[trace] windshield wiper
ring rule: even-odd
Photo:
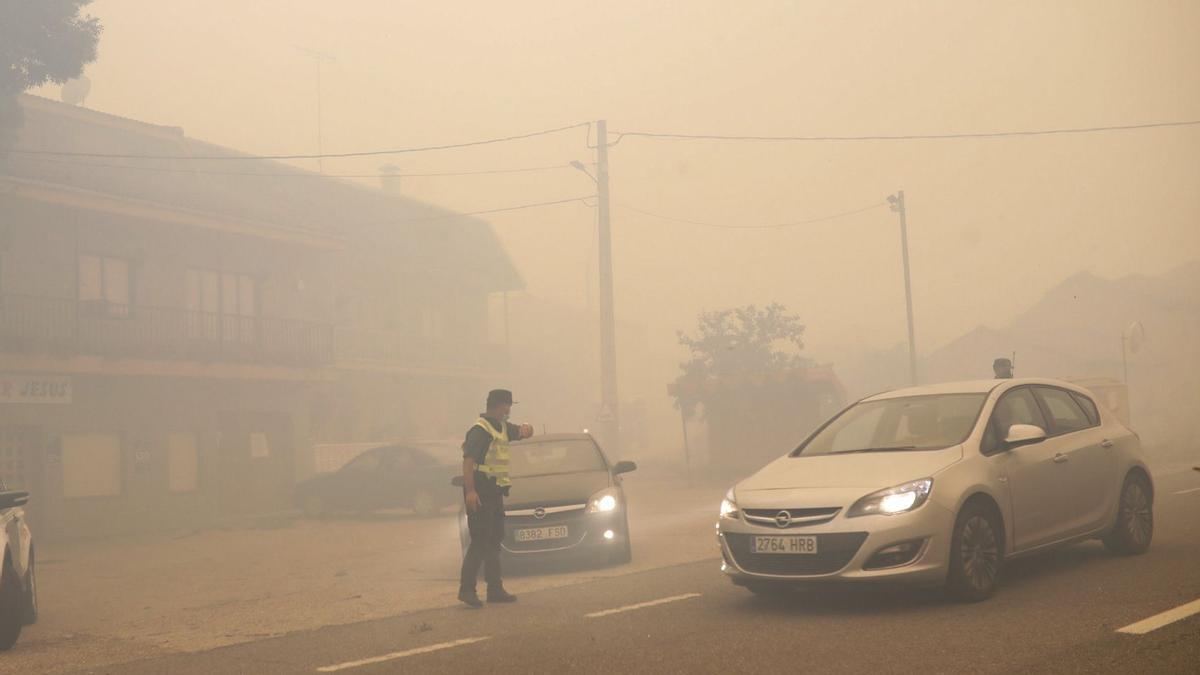
[[[842,454],[877,452],[906,451],[916,450],[918,446],[879,446],[875,447],[848,450],[826,453],[831,455]]]

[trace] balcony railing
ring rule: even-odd
[[[123,305],[101,302],[5,294],[0,296],[0,351],[32,353],[79,354],[122,357],[313,366],[329,364],[333,361],[333,333],[330,325],[297,320],[216,314],[177,309]]]
[[[429,369],[489,371],[502,370],[507,367],[507,352],[504,345],[448,339],[435,339],[413,336],[394,331],[345,327],[339,327],[335,331],[335,353],[337,362],[385,365]]]

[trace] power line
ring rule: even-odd
[[[669,140],[755,141],[760,142],[839,142],[980,139],[1094,133],[1194,126],[1200,125],[1200,120],[1185,120],[1123,125],[986,132],[975,132],[928,134],[829,136],[763,136],[663,133],[638,131],[616,132],[619,141],[626,137],[634,137]]]
[[[473,147],[533,138],[588,126],[591,124],[585,122],[576,124],[521,134],[457,143],[355,152],[333,153],[263,155],[158,155],[31,150],[12,149],[10,153],[19,154],[65,157],[81,157],[103,159],[147,159],[170,160],[290,160],[363,157],[410,153]]]
[[[617,207],[643,215],[668,221],[679,223],[719,229],[743,230],[766,229],[780,229],[834,220],[865,212],[885,206],[885,202],[879,202],[862,207],[824,216],[802,220],[771,224],[741,225],[708,222],[688,219],[665,215],[648,211],[625,204],[615,203]]]
[[[95,168],[141,171],[155,173],[171,173],[197,175],[286,178],[388,178],[445,177],[525,173],[565,169],[571,168],[570,164],[561,164],[525,167],[442,172],[382,174],[377,173],[365,174],[322,174],[300,171],[283,173],[201,170],[179,167],[162,167],[78,161],[45,157],[30,157],[34,161],[65,165]]]
[[[397,225],[448,220],[464,217],[492,214],[565,204],[576,202],[585,203],[586,199],[593,197],[592,195],[581,196],[549,201],[537,202],[470,212],[457,212],[445,215],[395,221],[389,221],[389,224]]]

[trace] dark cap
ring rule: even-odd
[[[993,367],[1005,367],[1012,368],[1012,363],[1009,358],[996,358],[993,363]]]
[[[489,392],[487,396],[487,405],[489,408],[495,405],[510,405],[514,404],[513,395],[511,391],[503,389],[496,389]]]

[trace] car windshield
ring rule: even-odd
[[[510,475],[515,478],[543,475],[572,473],[605,470],[605,463],[596,445],[589,440],[549,440],[516,444],[510,447],[511,458]]]
[[[928,450],[961,444],[972,430],[988,394],[982,393],[916,396],[886,399],[859,403],[844,411],[794,452],[793,456],[810,456],[841,453]]]

